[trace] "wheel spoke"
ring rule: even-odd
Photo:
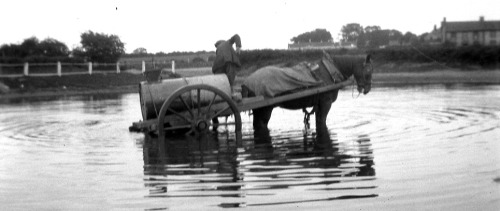
[[[178,99],[179,97],[180,99],[184,105],[186,109],[190,114],[193,120],[194,118],[195,120],[195,117],[191,110],[191,109],[188,105],[186,101],[182,98],[182,95],[179,95]]]
[[[207,109],[207,114],[209,114],[212,106],[217,96],[217,95],[215,92],[214,95],[212,99],[209,104],[208,108]]]
[[[228,104],[225,108],[220,110],[210,117],[210,119],[214,119],[213,118],[218,116],[227,110],[231,108],[230,107]]]
[[[188,132],[185,133],[185,135],[189,135],[193,133],[194,133],[194,131],[192,127]]]
[[[193,101],[192,90],[189,90],[189,99],[191,103],[191,108],[195,109],[194,102]],[[195,119],[199,116],[196,116],[192,119]]]
[[[192,122],[192,120],[187,118],[187,117],[177,112],[170,108],[166,109],[171,112],[177,116],[180,117],[190,123]]]
[[[200,101],[201,89],[197,89],[197,103],[198,107],[197,112],[198,114],[196,115],[200,116],[201,103]]]

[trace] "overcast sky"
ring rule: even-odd
[[[342,1],[328,0],[222,0],[163,0],[159,1],[99,0],[0,0],[0,44],[20,44],[24,39],[35,36],[40,40],[50,37],[63,42],[71,49],[79,45],[81,33],[90,30],[101,33],[118,35],[125,46],[128,53],[139,47],[144,47],[151,53],[160,52],[213,50],[215,41],[229,38],[237,32],[241,37],[243,49],[286,49],[291,37],[319,28],[327,29],[337,42],[342,25],[359,22],[362,26],[377,25],[384,29],[395,29],[404,33],[408,31],[418,35],[432,30],[435,24],[439,27],[444,16],[449,21],[459,21],[478,20],[481,15],[487,20],[500,20],[500,0],[462,0],[448,1],[426,0],[405,1],[397,0],[347,0]]]

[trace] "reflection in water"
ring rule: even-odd
[[[251,210],[402,210],[410,208],[417,210],[500,210],[500,157],[498,153],[500,146],[500,86],[431,86],[382,87],[375,89],[368,95],[353,99],[350,92],[341,92],[330,113],[327,124],[330,129],[330,139],[315,141],[316,134],[303,135],[302,114],[276,108],[270,123],[270,139],[256,139],[253,133],[251,116],[242,115],[244,141],[238,145],[232,142],[232,134],[224,134],[222,127],[217,135],[203,139],[171,138],[161,146],[155,138],[128,132],[130,123],[142,119],[138,93],[116,96],[64,96],[52,99],[0,99],[0,201],[3,210],[113,210],[117,209],[140,210],[218,210],[225,208],[246,206]]]
[[[108,112],[120,112],[122,108],[122,102],[123,101],[119,100],[122,96],[123,95],[113,94],[109,94],[107,95],[87,95],[81,96],[81,100],[82,100],[84,104],[83,108],[84,112],[93,114],[94,113],[100,113],[102,114]]]
[[[336,140],[326,140],[321,143],[313,141],[314,137],[302,137],[291,134],[284,134],[266,142],[260,140],[258,144],[252,139],[247,139],[239,146],[218,134],[213,134],[208,137],[193,138],[185,137],[167,139],[166,143],[159,143],[157,138],[146,135],[143,149],[145,166],[144,171],[146,178],[145,186],[150,187],[149,197],[179,198],[220,197],[219,207],[264,206],[329,201],[333,200],[377,197],[376,188],[370,181],[375,180],[375,173],[370,138],[366,135],[360,136],[348,146],[340,146]],[[296,197],[283,197],[281,193],[295,193]],[[238,202],[222,198],[238,198]],[[359,193],[352,193],[353,190],[364,190]],[[335,195],[335,197],[325,197]]]

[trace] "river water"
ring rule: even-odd
[[[254,143],[251,118],[242,112],[244,143],[236,144],[224,132],[200,139],[185,137],[169,138],[166,143],[158,143],[157,139],[148,135],[128,132],[130,124],[141,119],[138,94],[127,94],[103,96],[68,96],[45,99],[0,99],[0,200],[3,210],[212,210],[235,209],[260,210],[500,210],[500,85],[421,85],[413,86],[374,87],[368,95],[355,98],[349,89],[341,91],[329,114],[330,141],[319,144],[314,141],[314,133],[303,134],[303,112],[275,109],[270,124],[272,141],[265,143]]]

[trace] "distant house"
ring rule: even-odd
[[[288,50],[309,50],[324,49],[322,50],[331,49],[340,48],[340,46],[338,43],[328,42],[301,42],[303,43],[298,43],[288,44]]]
[[[438,29],[436,25],[434,25],[434,29],[429,33],[426,33],[424,37],[423,38],[425,42],[430,44],[433,45],[440,44],[442,43],[441,30],[442,29]]]
[[[441,38],[443,43],[451,43],[457,46],[478,45],[500,45],[500,21],[485,21],[484,17],[480,16],[479,21],[471,21],[449,22],[444,18],[441,24]]]

